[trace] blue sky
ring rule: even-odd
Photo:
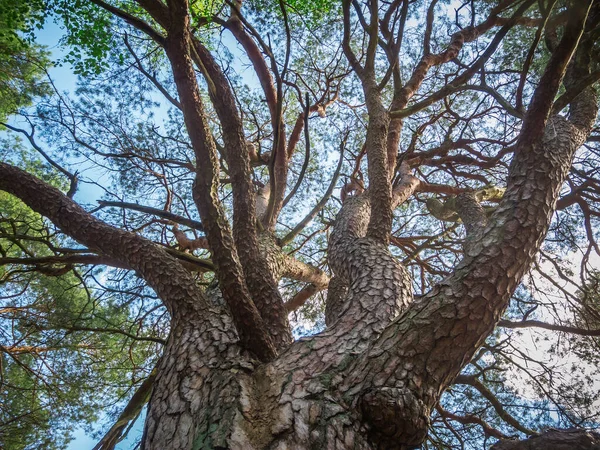
[[[116,445],[116,450],[130,450],[135,447],[143,431],[143,427],[145,416],[145,410],[144,410],[134,425],[127,437],[120,443]],[[78,428],[74,433],[74,440],[69,445],[66,450],[90,450],[97,444],[98,440],[91,437],[81,428]]]

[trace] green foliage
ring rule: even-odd
[[[585,284],[578,294],[579,299],[581,303],[581,308],[577,311],[576,320],[582,328],[600,329],[600,270],[592,270],[588,273],[588,277]],[[595,340],[600,344],[600,339]]]
[[[30,105],[34,97],[44,95],[49,92],[48,85],[43,80],[45,74],[44,69],[49,63],[46,51],[40,46],[32,43],[33,33],[36,28],[40,28],[43,22],[40,14],[41,6],[38,1],[30,2],[24,2],[9,0],[0,0],[0,121],[5,121],[8,116],[14,113],[21,107]]]
[[[313,16],[317,16],[328,12],[332,10],[333,2],[326,0],[289,0],[285,2],[288,7],[292,9],[295,13],[303,15],[307,14]]]
[[[49,13],[53,14],[64,27],[66,32],[61,41],[62,45],[68,48],[68,52],[63,61],[72,64],[75,73],[84,76],[97,75],[105,71],[108,66],[107,60],[110,52],[115,45],[116,36],[113,32],[111,15],[105,10],[85,0],[49,0],[47,5]]]
[[[196,19],[202,18],[210,20],[220,9],[224,7],[225,2],[218,0],[191,0],[190,3],[190,8],[191,16]]]
[[[3,27],[0,28],[0,39],[12,41],[15,45],[22,46],[33,43],[35,31],[42,28],[45,20],[44,5],[44,0],[31,0],[27,1],[21,0],[0,0],[0,17]]]
[[[122,329],[135,335],[164,337],[168,330],[165,309],[133,271],[54,265],[37,267],[6,264],[0,268],[0,334],[2,373],[0,392],[0,425],[16,419],[0,430],[0,448],[62,448],[74,423],[94,423],[98,409],[106,410],[106,400],[130,397],[129,389],[150,373],[160,348],[157,343],[136,341],[113,331]],[[29,3],[0,0],[5,25],[0,37],[31,51],[34,30],[52,17],[63,25],[66,59],[81,77],[76,92],[37,106],[36,138],[46,139],[53,156],[68,163],[82,161],[111,176],[100,181],[108,197],[137,201],[197,219],[191,193],[195,156],[186,134],[181,111],[170,107],[150,80],[152,76],[175,98],[171,67],[159,45],[87,0],[51,0]],[[282,63],[287,48],[282,5],[291,30],[290,59],[284,87],[284,119],[289,131],[302,110],[298,97],[309,91],[312,103],[327,103],[334,91],[341,101],[310,117],[310,159],[298,192],[280,215],[279,237],[288,232],[323,196],[338,161],[340,138],[350,129],[341,180],[348,179],[361,150],[368,118],[357,77],[347,76],[347,62],[341,50],[340,3],[323,0],[249,0],[243,4],[243,13]],[[503,186],[510,154],[488,170],[481,169],[500,155],[499,148],[512,142],[520,121],[503,113],[489,97],[476,90],[452,96],[405,120],[401,149],[426,153],[460,138],[474,144],[439,153],[420,169],[419,177],[433,184],[480,188],[488,184]],[[213,53],[232,84],[242,115],[246,137],[262,154],[269,152],[273,134],[268,109],[257,82],[243,72],[251,66],[213,18],[227,19],[230,7],[222,0],[190,0],[193,32]],[[422,294],[459,262],[465,233],[433,218],[425,209],[422,193],[396,211],[394,230],[410,243],[391,250],[413,272],[416,292]],[[506,372],[524,358],[517,335],[497,332],[486,342],[487,351],[465,371],[480,376],[511,413],[532,427],[557,424],[557,407],[525,398],[532,392],[540,399],[547,395],[532,388],[525,392],[506,382],[515,374]],[[80,248],[15,198],[0,194],[0,257],[37,257],[61,255]],[[487,84],[512,103],[521,68],[536,28],[514,27],[490,60],[485,78],[474,77],[473,84]],[[327,270],[327,233],[340,206],[333,199],[285,250],[301,260]],[[108,223],[133,231],[163,245],[173,245],[170,224],[128,211],[103,209],[95,213]],[[454,387],[441,402],[444,407],[457,413],[479,417],[506,433],[514,433],[473,387]],[[428,2],[411,2],[399,60],[401,76],[407,80],[422,53],[423,20]],[[455,62],[432,69],[415,100],[437,90],[480,55],[494,34],[488,33],[463,48]],[[432,51],[443,52],[451,33],[468,22],[470,12],[464,8],[458,25],[454,23],[454,1],[438,1],[432,37]],[[326,296],[322,291],[291,316],[295,337],[308,335],[324,328],[323,313]],[[66,183],[31,154],[17,149],[12,143],[0,156],[65,191]],[[557,247],[576,249],[582,240],[582,216],[558,213]],[[570,396],[575,412],[586,394],[581,384],[554,384],[538,375],[535,381],[558,391],[557,403]],[[524,100],[528,99],[550,54],[540,43],[525,83]],[[519,291],[507,316],[516,321],[528,316],[538,300]],[[457,448],[446,419],[435,416],[436,448]],[[132,0],[111,0],[111,4],[162,30],[141,7]],[[302,138],[290,162],[289,187],[297,181],[304,156]],[[216,140],[222,145],[222,133],[199,75],[206,110]],[[481,449],[481,428],[471,423],[464,428],[465,439]],[[224,207],[231,214],[231,185],[225,180],[218,192]],[[350,38],[358,56],[364,54],[364,38],[358,25]],[[289,299],[305,286],[302,282],[281,283],[283,297]],[[597,339],[576,351],[588,362],[597,351]],[[135,70],[137,62],[124,47],[124,33],[148,77]],[[483,0],[475,6],[479,17],[484,17],[496,1]],[[257,182],[268,182],[266,165],[252,168]],[[376,62],[380,80],[386,69],[381,52]],[[47,276],[44,269],[67,269],[61,275]],[[383,94],[389,102],[393,87],[390,83]],[[68,248],[68,252],[55,252],[51,246]],[[580,326],[594,324],[587,315]],[[224,165],[221,180],[230,178]],[[453,158],[465,163],[442,163]],[[598,291],[590,284],[590,296]]]
[[[267,11],[272,15],[281,16],[281,12],[282,6],[286,9],[288,16],[295,16],[300,18],[307,24],[315,25],[325,18],[331,12],[335,10],[340,6],[335,3],[328,0],[288,0],[284,1],[264,0],[251,0],[248,5],[257,11],[262,11],[264,16],[264,12]]]

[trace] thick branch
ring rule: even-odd
[[[280,349],[288,345],[292,340],[291,332],[287,318],[287,314],[275,280],[269,270],[268,264],[259,249],[257,228],[255,188],[251,178],[250,157],[247,147],[241,119],[231,87],[226,77],[208,50],[199,41],[193,40],[193,58],[200,67],[209,86],[209,93],[222,127],[225,152],[233,193],[233,231],[237,251],[245,277],[245,281],[253,301],[262,317],[276,347]]]
[[[320,290],[322,289],[313,284],[308,284],[289,300],[285,304],[286,309],[289,313],[295,311],[306,303],[307,300]]]
[[[529,145],[543,136],[545,126],[552,109],[554,99],[572,56],[582,35],[583,29],[592,1],[578,1],[571,4],[568,21],[562,39],[554,52],[535,91],[523,123],[519,139],[520,145]]]
[[[171,23],[165,45],[166,54],[170,60],[184,116],[184,121],[193,147],[196,154],[196,178],[193,189],[193,195],[201,217],[213,256],[222,293],[229,306],[242,342],[263,360],[272,359],[277,352],[267,331],[264,322],[251,298],[246,286],[227,220],[221,207],[217,193],[219,174],[219,164],[216,147],[205,114],[190,54],[191,38],[189,31],[188,3],[182,0],[174,2],[170,5]]]
[[[119,264],[136,270],[155,290],[172,314],[186,311],[196,311],[201,315],[211,316],[206,300],[190,274],[173,258],[160,248],[148,240],[134,234],[113,227],[93,217],[61,192],[22,170],[4,163],[0,163],[0,189],[16,196],[35,211],[47,217],[66,234],[102,255],[115,260]]]
[[[265,60],[258,46],[244,28],[244,25],[241,19],[241,13],[232,6],[232,14],[229,20],[222,25],[229,29],[236,39],[243,47],[254,68],[266,99],[273,124],[276,112],[277,96],[272,77]]]
[[[456,203],[457,211],[466,229],[468,236],[484,229],[487,224],[487,217],[483,208],[477,199],[474,193],[464,193],[458,195],[456,198]]]
[[[318,289],[322,289],[326,288],[329,281],[329,276],[323,271],[314,266],[310,265],[290,256],[286,255],[283,257],[281,275],[283,277],[314,284]]]
[[[329,323],[336,318],[335,329],[353,330],[349,334],[360,333],[362,338],[377,334],[395,317],[408,307],[412,300],[412,288],[410,276],[406,270],[390,253],[388,247],[366,236],[369,219],[373,209],[368,190],[360,196],[347,198],[338,215],[330,237],[328,257],[330,266],[335,275],[332,280],[333,288],[327,300],[326,315]],[[418,179],[411,174],[408,166],[402,166],[403,178],[394,192],[392,207],[396,207],[410,197],[419,184]]]

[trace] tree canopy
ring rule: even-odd
[[[0,1],[0,213],[0,447],[8,449],[64,448],[78,425],[94,430],[98,449],[114,449],[146,408],[143,448],[490,448],[549,448],[591,448],[598,443],[599,402],[600,284],[600,138],[596,86],[600,76],[600,2],[589,0],[343,0],[339,2],[300,0],[38,0],[31,2]],[[35,32],[52,21],[61,26],[63,56],[54,62]],[[55,87],[51,66],[68,65],[79,80],[70,93]]]

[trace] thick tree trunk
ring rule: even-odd
[[[0,188],[15,194],[78,240],[136,269],[156,290],[172,312],[172,331],[158,369],[144,436],[144,449],[230,448],[235,449],[295,448],[368,449],[408,449],[420,443],[425,435],[430,411],[450,382],[493,327],[540,244],[574,151],[586,138],[596,113],[594,92],[586,92],[574,104],[571,120],[554,118],[540,142],[519,152],[512,167],[506,196],[484,232],[476,234],[455,274],[424,299],[411,304],[410,284],[402,267],[390,256],[387,247],[365,236],[371,206],[367,195],[348,200],[341,211],[330,241],[330,262],[337,277],[345,281],[345,295],[337,299],[340,307],[330,320],[331,326],[318,336],[296,342],[272,362],[261,365],[241,350],[229,313],[201,292],[177,261],[145,239],[116,229],[96,220],[56,190],[17,169],[0,163]],[[395,198],[402,200],[416,187],[408,173]]]
[[[234,428],[234,420],[239,411],[240,393],[240,380],[252,366],[248,362],[249,358],[241,355],[236,336],[232,336],[222,332],[222,325],[217,323],[206,323],[200,327],[197,320],[190,320],[191,316],[173,320],[171,333],[157,369],[158,374],[148,410],[143,439],[143,448],[148,449],[235,448],[229,442],[231,432]],[[219,345],[207,346],[207,342],[218,342]]]

